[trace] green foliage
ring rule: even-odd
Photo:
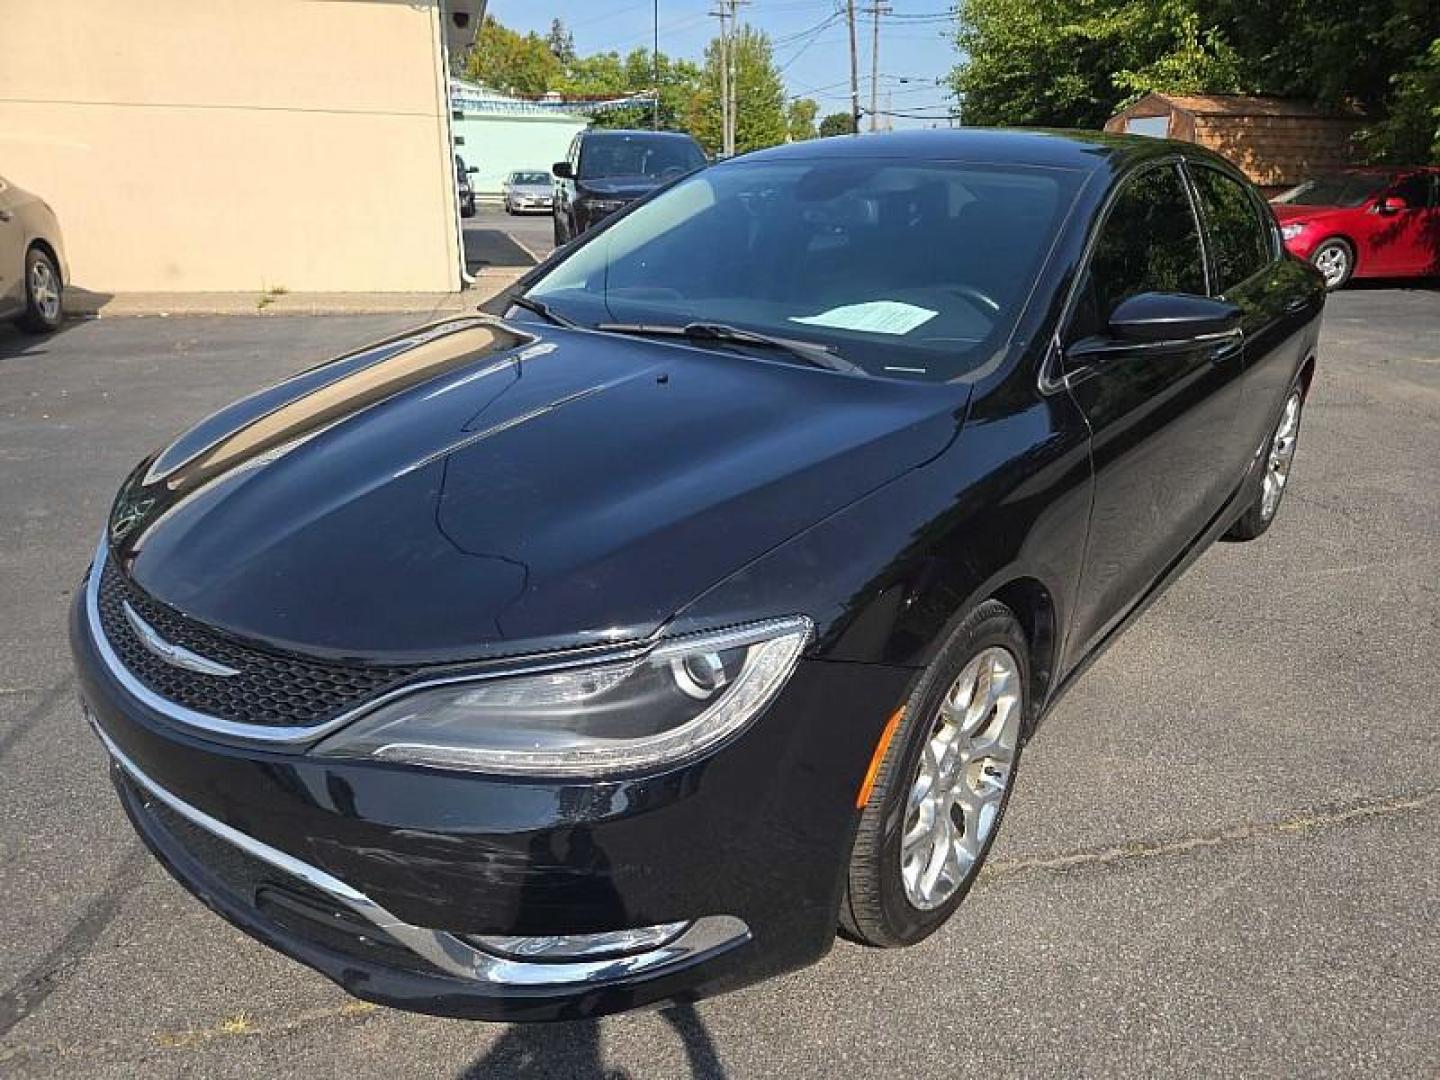
[[[561,75],[564,66],[551,51],[546,39],[534,33],[522,35],[503,26],[488,16],[465,62],[464,76],[502,93],[521,95],[537,95],[545,93]]]
[[[854,125],[852,113],[847,112],[837,112],[826,115],[819,124],[819,136],[826,137],[854,133]]]
[[[818,113],[818,103],[810,98],[799,98],[789,102],[786,108],[786,127],[788,140],[792,142],[809,140],[816,137],[816,117]]]
[[[1440,164],[1440,38],[1436,38],[1412,66],[1392,76],[1393,91],[1388,115],[1385,120],[1361,132],[1360,141],[1368,156],[1375,160],[1399,162],[1430,162]]]
[[[1432,0],[1134,0],[961,0],[956,41],[964,57],[950,79],[967,123],[1097,127],[1123,105],[1146,91],[1269,94],[1331,105],[1354,104],[1376,118],[1363,135],[1363,148],[1378,160],[1422,160],[1436,155],[1436,110],[1440,97],[1440,4]]]
[[[731,43],[735,53],[733,64],[738,104],[736,127],[736,152],[740,153],[784,142],[787,130],[784,88],[767,34],[748,26],[742,26],[732,34]],[[718,152],[722,146],[720,43],[717,37],[706,47],[704,67],[697,92],[689,103],[687,128],[709,153]]]
[[[553,88],[566,95],[590,97],[618,97],[650,89],[656,82],[656,68],[649,50],[639,47],[622,58],[616,51],[575,58]],[[661,53],[658,58],[660,111],[659,124],[662,129],[675,130],[682,128],[685,115],[702,77],[699,67],[690,61],[673,59]],[[617,128],[649,127],[652,121],[649,104],[606,111],[596,115],[595,126]]]

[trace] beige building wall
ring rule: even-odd
[[[167,290],[439,291],[460,287],[460,255],[439,0],[36,0],[4,0],[0,39],[0,174],[46,198],[60,218],[74,285],[98,292]]]

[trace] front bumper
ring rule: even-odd
[[[710,756],[661,775],[600,783],[536,782],[384,764],[309,758],[302,751],[229,745],[206,740],[130,694],[98,654],[82,591],[70,626],[82,697],[112,761],[123,804],[142,837],[177,880],[241,929],[330,977],[357,997],[410,1010],[487,1019],[563,1019],[718,993],[816,960],[831,947],[856,812],[853,801],[876,736],[913,674],[906,669],[805,661],[774,705],[742,736]],[[647,953],[591,962],[513,962],[474,947],[461,935],[584,934],[679,921],[692,923],[680,939]]]

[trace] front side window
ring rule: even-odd
[[[1431,177],[1423,172],[1404,177],[1387,193],[1387,197],[1395,197],[1404,200],[1408,209],[1422,209],[1430,205]]]
[[[1202,251],[1194,214],[1175,165],[1150,169],[1129,181],[1115,200],[1101,230],[1081,292],[1072,330],[1072,339],[1102,332],[1113,310],[1125,299],[1147,291],[1204,295],[1206,291]]]
[[[822,344],[874,375],[944,381],[981,364],[1005,344],[1080,185],[1082,173],[1063,169],[884,159],[818,158],[809,160],[737,161],[695,173],[598,233],[536,282],[529,293],[582,325],[612,322],[681,325],[702,320]]]
[[[1216,291],[1222,294],[1267,266],[1272,256],[1270,224],[1261,216],[1261,210],[1244,185],[1219,171],[1201,166],[1193,169],[1193,176],[1212,249],[1218,279]]]

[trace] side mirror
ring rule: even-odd
[[[571,164],[567,161],[556,162],[552,167],[552,172],[554,176],[560,179],[573,179],[574,174]]]
[[[1107,328],[1111,337],[1120,342],[1143,343],[1185,340],[1231,332],[1239,328],[1242,314],[1240,307],[1227,301],[1188,294],[1149,292],[1129,297],[1118,305],[1111,314]]]
[[[475,174],[479,172],[478,166],[473,166],[473,165],[466,168],[466,173],[471,175]]]
[[[1377,213],[1388,216],[1409,209],[1409,204],[1404,198],[1397,196],[1387,196],[1378,201],[1375,207]]]

